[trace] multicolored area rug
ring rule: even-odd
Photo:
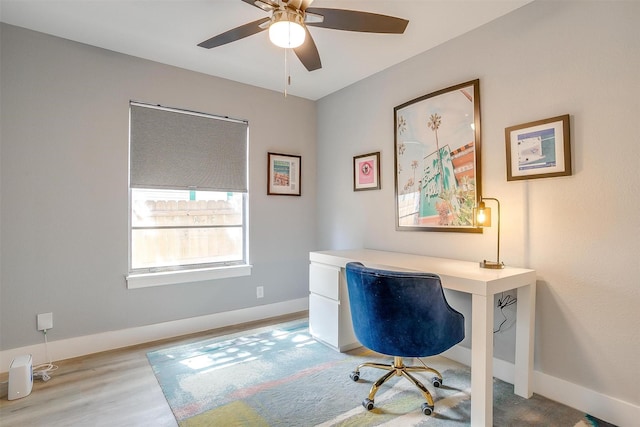
[[[348,375],[362,361],[381,361],[386,364],[389,359],[361,347],[343,355],[310,338],[307,321],[295,321],[273,326],[150,352],[147,356],[167,400],[180,426],[398,426],[466,426],[470,419],[470,373],[468,367],[441,357],[426,358],[425,362],[443,373],[444,385],[432,391],[435,402],[435,414],[424,416],[420,409],[424,399],[414,386],[400,377],[388,381],[377,393],[373,411],[367,411],[361,405],[373,382],[384,373],[378,369],[363,368],[359,382],[353,382]],[[565,406],[536,395],[529,400],[513,395],[513,386],[496,379],[494,386],[494,426],[603,426],[608,425]],[[430,378],[424,377],[423,381],[429,388]]]

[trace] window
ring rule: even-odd
[[[132,189],[131,244],[131,270],[155,271],[186,267],[196,267],[219,263],[244,263],[244,231],[243,224],[244,198],[242,193],[229,193],[202,191]]]
[[[248,127],[246,122],[206,114],[130,102],[130,148],[129,181],[130,192],[129,263],[128,287],[142,287],[248,274],[247,255],[247,167]]]

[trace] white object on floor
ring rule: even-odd
[[[8,396],[8,400],[13,400],[27,396],[31,393],[33,384],[33,374],[32,355],[23,355],[15,358],[10,365],[9,375]]]

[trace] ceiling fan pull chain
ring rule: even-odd
[[[290,84],[290,79],[288,75],[288,63],[287,59],[288,55],[288,49],[284,49],[284,76],[285,80],[284,89],[284,96],[286,99],[287,95],[287,82],[289,81]]]

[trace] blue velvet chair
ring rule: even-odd
[[[351,380],[359,381],[361,368],[368,367],[389,371],[375,382],[371,388],[368,396],[362,403],[367,410],[373,409],[375,394],[382,385],[393,376],[401,376],[407,379],[421,391],[426,401],[421,408],[424,415],[430,415],[434,409],[433,398],[427,389],[411,372],[433,372],[432,384],[437,388],[443,383],[442,375],[436,370],[427,366],[419,359],[423,366],[408,366],[403,363],[403,358],[420,358],[439,354],[460,342],[464,337],[464,316],[449,306],[446,300],[439,276],[434,274],[404,271],[400,272],[368,268],[360,263],[353,262],[346,265],[346,275],[352,320],[355,336],[363,346],[378,353],[393,357],[393,362],[389,364],[368,362],[360,364],[351,375]]]

